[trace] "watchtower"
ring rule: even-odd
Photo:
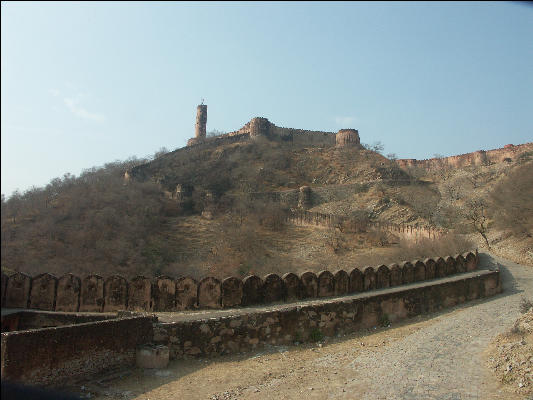
[[[360,140],[359,135],[357,130],[353,129],[340,129],[336,135],[336,144],[338,147],[351,146],[356,146],[360,145]]]
[[[197,111],[195,131],[195,138],[201,140],[206,138],[206,134],[207,112],[207,105],[202,104],[197,106]]]
[[[250,122],[250,137],[254,138],[255,137],[261,137],[259,136],[265,137],[269,136],[270,127],[270,123],[267,118],[259,117],[255,117],[257,118],[253,118]]]

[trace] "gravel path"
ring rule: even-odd
[[[492,381],[489,370],[484,367],[483,352],[493,337],[509,328],[519,315],[519,303],[522,296],[533,298],[533,268],[524,267],[502,259],[483,255],[483,265],[496,262],[502,264],[503,285],[504,291],[501,295],[476,304],[444,318],[437,323],[410,335],[379,351],[364,351],[349,364],[355,369],[361,372],[356,383],[349,385],[350,391],[360,393],[360,399],[485,399],[496,396],[497,385],[487,384]]]
[[[485,365],[484,352],[493,337],[510,328],[519,315],[519,304],[522,297],[533,299],[533,268],[519,265],[496,257],[481,255],[481,265],[501,264],[504,292],[488,299],[468,303],[443,312],[416,318],[390,328],[333,340],[322,346],[310,345],[286,348],[274,348],[255,355],[229,356],[211,360],[173,361],[166,370],[150,374],[137,370],[129,377],[112,383],[105,389],[109,395],[97,396],[103,398],[170,399],[180,398],[201,399],[293,399],[305,397],[309,399],[359,399],[366,400],[389,399],[437,399],[441,400],[494,399],[510,399],[508,392],[501,391],[498,384]]]

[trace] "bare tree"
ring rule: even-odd
[[[517,236],[533,237],[533,174],[530,173],[533,166],[533,162],[529,162],[519,166],[511,172],[495,186],[490,195],[491,206],[490,211],[490,215],[494,220],[495,226],[499,228],[508,230]]]
[[[487,236],[488,227],[487,208],[487,202],[486,198],[479,197],[477,198],[470,198],[465,201],[463,205],[459,208],[460,214],[465,220],[469,222],[471,226],[475,231],[481,235],[486,244],[488,249],[491,249]]]
[[[162,146],[159,150],[154,153],[153,158],[154,159],[156,159],[170,152],[169,151],[166,147]]]
[[[489,225],[488,210],[489,206],[488,195],[485,187],[487,175],[475,172],[470,175],[464,175],[456,176],[450,175],[444,181],[441,187],[441,201],[437,208],[436,220],[448,227],[452,227],[460,231],[469,232],[478,232],[490,251],[490,245],[487,236]]]
[[[216,130],[218,129],[215,129],[211,130],[206,133],[206,137],[214,137],[224,135],[225,133],[224,131]]]
[[[382,142],[380,141],[376,141],[371,144],[362,143],[362,145],[365,149],[376,152],[381,154],[383,152],[384,148],[384,146]]]

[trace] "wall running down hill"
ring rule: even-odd
[[[319,213],[300,210],[288,214],[287,218],[287,222],[297,225],[304,226],[338,227],[344,226],[355,232],[366,232],[371,229],[390,232],[402,238],[409,240],[416,241],[420,239],[436,239],[442,237],[446,232],[445,230],[427,226],[417,226],[406,224],[397,224],[386,222],[367,222],[361,223],[346,217],[330,214]]]
[[[93,274],[82,279],[69,273],[59,278],[47,273],[34,277],[18,272],[8,277],[2,272],[2,307],[72,312],[113,312],[121,310],[142,311],[176,311],[203,308],[225,308],[282,302],[291,302],[303,299],[322,298],[397,286],[404,284],[423,281],[475,270],[478,264],[477,250],[453,257],[420,260],[376,267],[368,267],[363,270],[355,268],[348,272],[341,270],[334,273],[323,271],[318,274],[305,272],[299,276],[290,272],[283,275],[268,274],[263,279],[253,274],[242,279],[229,277],[221,281],[213,277],[207,277],[198,282],[189,277],[174,278],[162,275],[154,280],[141,276],[129,280],[117,275],[106,278]]]
[[[518,145],[507,144],[504,148],[489,150],[487,151],[483,150],[454,156],[439,158],[434,158],[422,160],[410,159],[400,159],[396,160],[397,164],[402,168],[414,167],[418,167],[430,170],[445,168],[460,168],[468,166],[476,166],[497,163],[515,161],[521,154],[533,151],[533,142],[529,143]]]

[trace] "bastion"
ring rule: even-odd
[[[360,145],[360,140],[359,135],[357,130],[353,129],[340,129],[336,135],[336,144],[338,147],[351,146],[356,146]]]

